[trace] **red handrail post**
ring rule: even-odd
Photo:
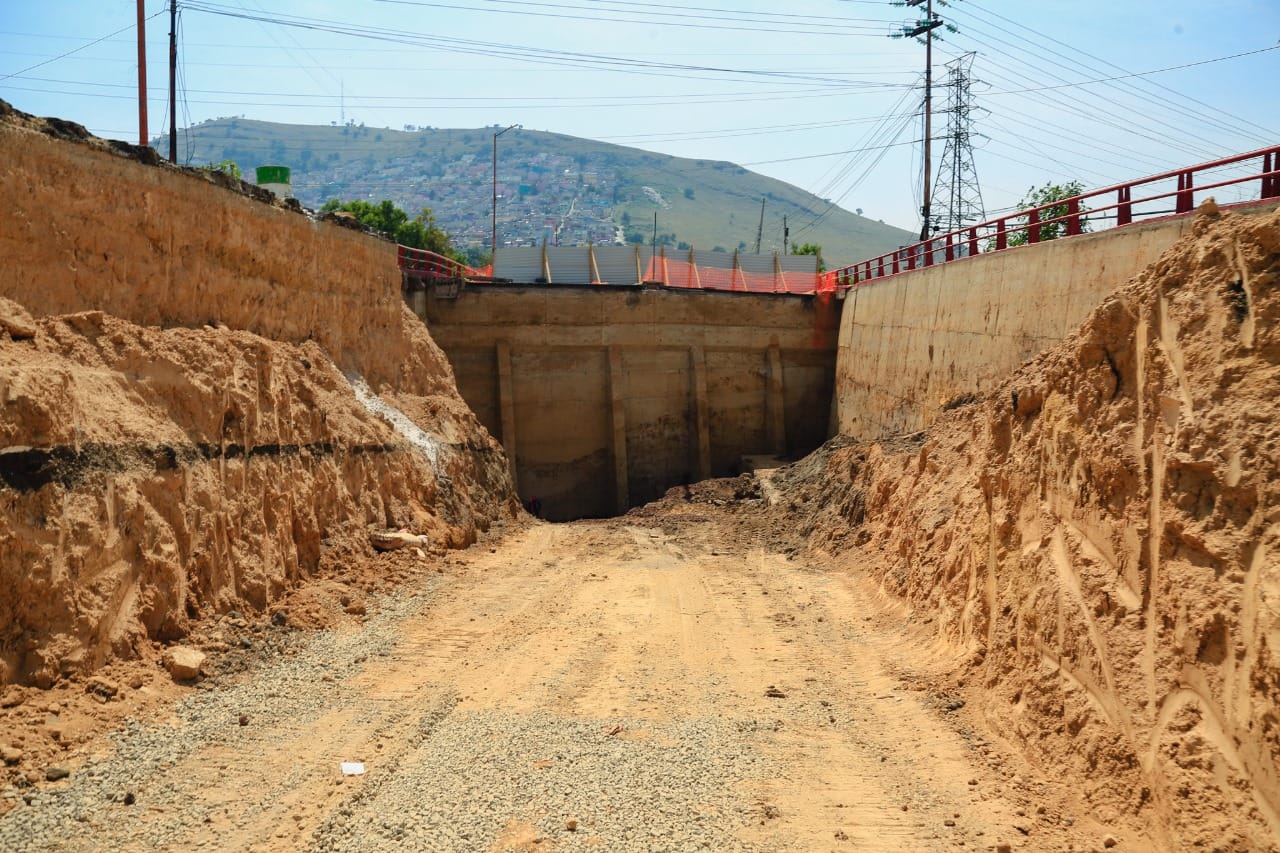
[[[933,238],[929,238],[922,244],[923,248],[923,266],[928,267],[933,265]]]
[[[901,253],[900,250],[895,250],[893,254],[892,271],[895,275],[900,272],[900,257]]]
[[[1034,244],[1040,242],[1039,214],[1039,210],[1031,210],[1028,215],[1027,240],[1027,244]]]
[[[1078,197],[1073,197],[1067,201],[1068,216],[1066,232],[1069,237],[1083,233],[1080,212],[1080,201]]]
[[[1132,221],[1131,186],[1126,185],[1119,188],[1117,201],[1118,203],[1116,215],[1117,219],[1117,226],[1129,225]]]
[[[1006,220],[1002,218],[997,222],[996,247],[997,251],[1007,249],[1007,235]]]
[[[978,243],[977,228],[972,226],[969,230],[968,249],[969,256],[975,256],[979,254]]]
[[[945,260],[949,262],[955,259],[955,248],[953,238],[954,237],[953,233],[948,233],[946,236],[945,253]]]
[[[1261,198],[1268,198],[1280,197],[1280,175],[1270,174],[1274,171],[1280,171],[1280,148],[1264,154]]]
[[[1189,170],[1178,174],[1178,190],[1176,198],[1176,213],[1188,213],[1194,208],[1193,197],[1193,172]]]
[[[884,257],[883,255],[878,258],[878,272],[877,277],[885,277],[885,272]]]

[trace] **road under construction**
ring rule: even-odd
[[[147,152],[2,107],[0,172],[13,226],[0,233],[0,756],[0,845],[8,849],[185,848],[1104,850],[1280,850],[1280,784],[1276,771],[1280,564],[1275,539],[1280,224],[1274,149],[1244,156],[1241,181],[1260,182],[1257,203],[1220,209],[1193,168],[1174,177],[1172,215],[1009,249],[983,232],[947,235],[814,280],[811,293],[733,293],[655,278],[570,285],[422,274],[392,243],[321,220],[226,177],[170,166]],[[524,511],[533,496],[557,522]]]

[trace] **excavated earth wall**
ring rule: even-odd
[[[997,731],[1005,732],[1042,765],[1079,779],[1084,793],[1105,820],[1145,819],[1162,849],[1280,850],[1280,715],[1280,215],[1220,216],[1208,202],[1188,235],[1097,309],[1078,331],[1028,364],[988,395],[945,414],[926,432],[867,445],[841,438],[781,475],[782,492],[796,506],[813,543],[877,575],[886,591],[912,605],[912,618],[933,621],[945,646],[961,660],[960,677]]]
[[[346,560],[371,557],[368,527],[407,527],[437,548],[465,546],[494,520],[518,512],[505,456],[458,395],[447,360],[402,301],[394,250],[382,241],[309,218],[233,182],[151,162],[146,151],[93,139],[76,125],[26,116],[0,102],[0,183],[9,206],[7,227],[0,231],[0,681],[47,685],[66,675],[88,672],[113,655],[142,655],[152,642],[180,639],[200,616],[234,609],[267,610],[292,586]]]

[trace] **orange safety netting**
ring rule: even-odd
[[[737,267],[725,267],[694,264],[685,261],[660,257],[650,260],[646,267],[645,280],[659,282],[669,287],[680,288],[768,293],[810,294],[818,290],[820,279],[818,273],[774,270],[766,272],[747,271]]]

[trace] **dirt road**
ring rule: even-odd
[[[134,724],[61,782],[0,818],[0,847],[11,849],[404,849],[805,850],[1100,849],[1106,830],[1070,814],[1070,795],[1028,771],[977,732],[924,637],[855,578],[827,572],[712,519],[650,526],[641,517],[608,521],[532,525],[497,544],[460,553],[382,602],[362,629],[310,635],[292,654],[219,687],[196,692],[158,724]],[[342,761],[363,761],[365,775],[342,777]]]

